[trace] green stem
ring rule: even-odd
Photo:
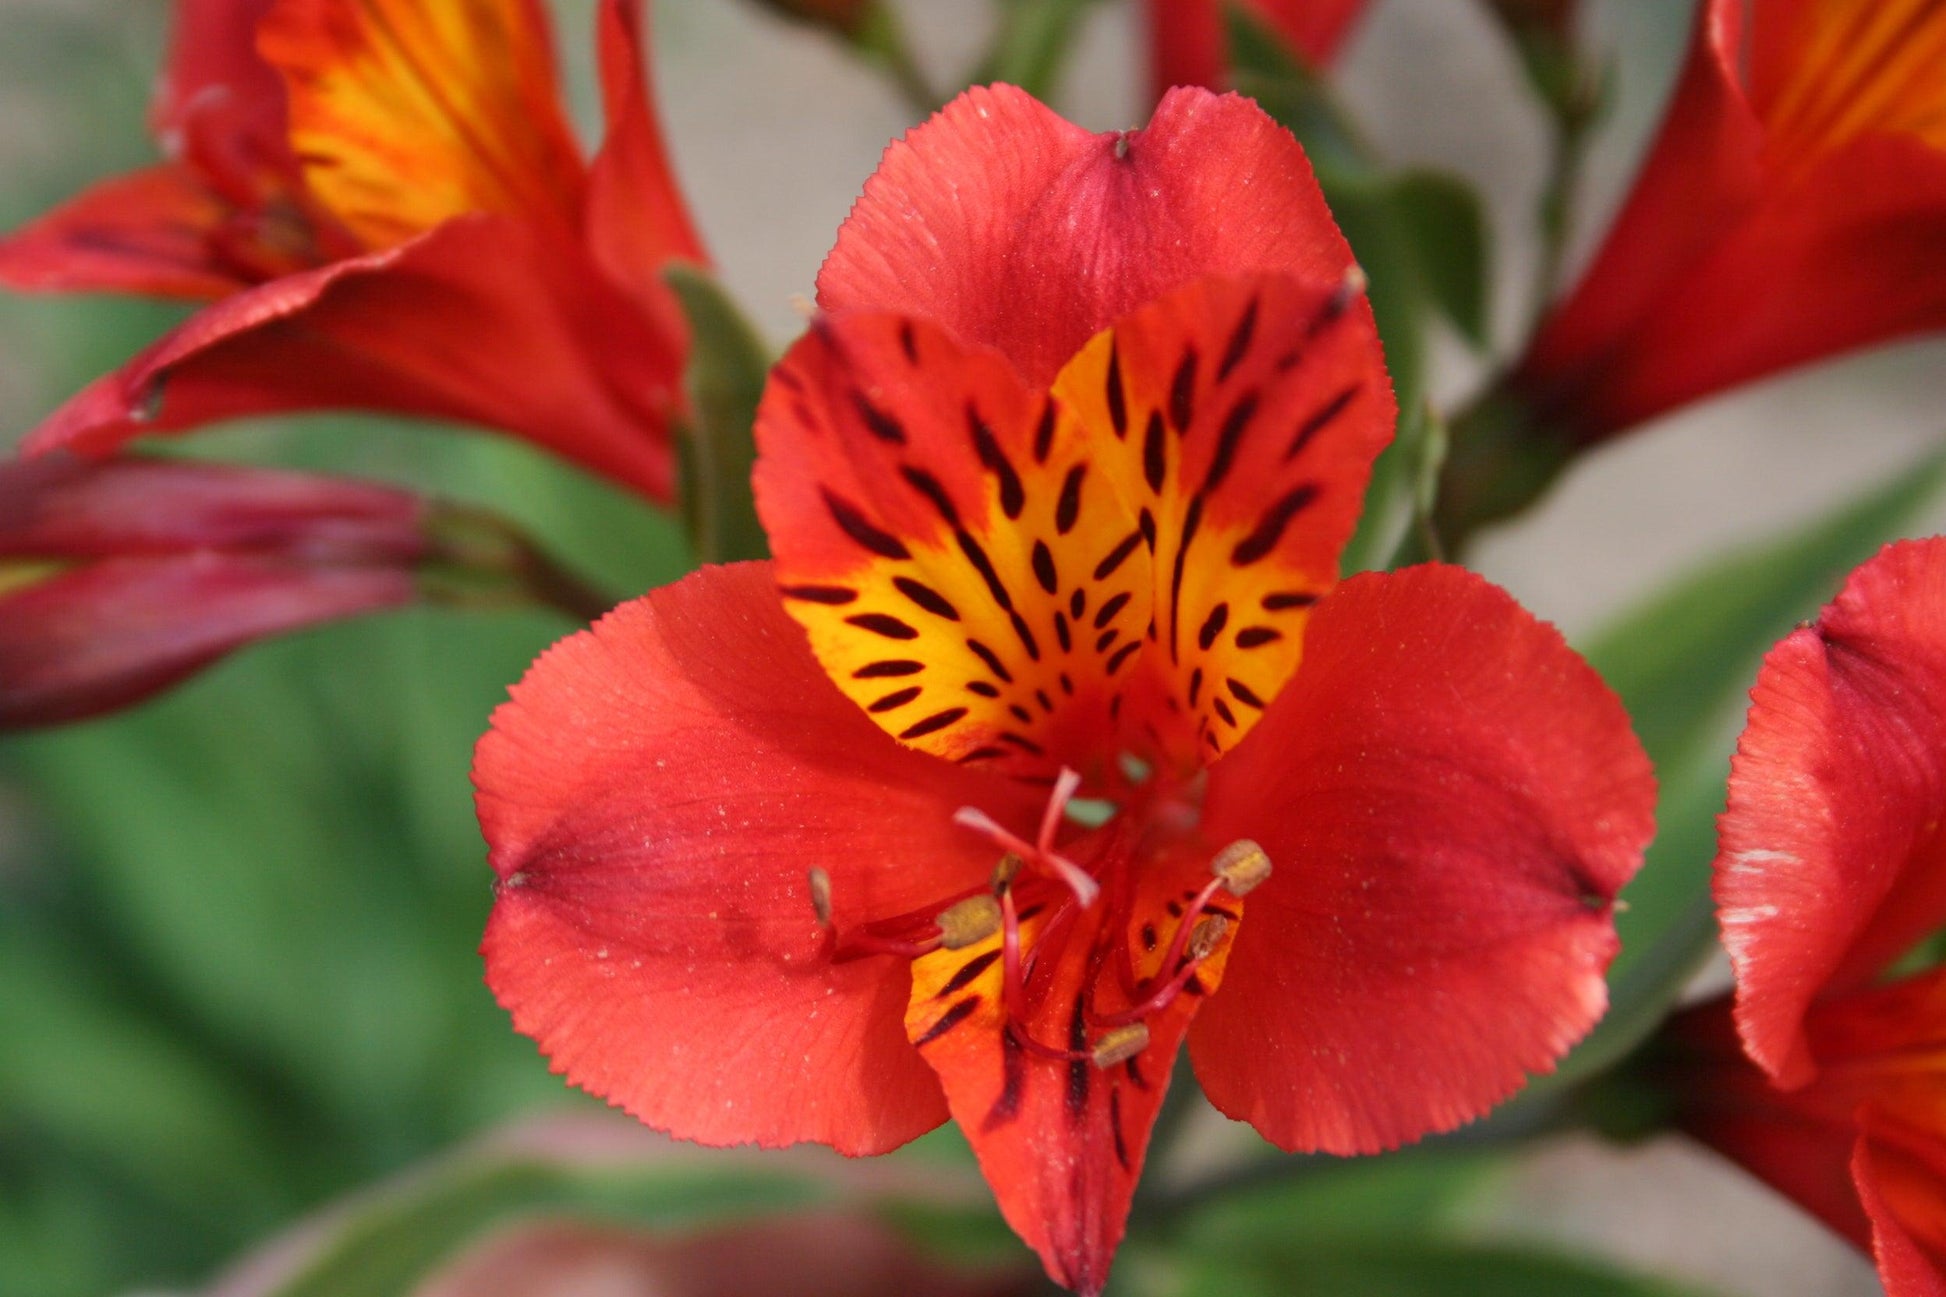
[[[1296,1183],[1346,1166],[1346,1159],[1326,1154],[1300,1154],[1260,1158],[1216,1172],[1185,1185],[1137,1199],[1129,1230],[1165,1231],[1172,1220],[1182,1219],[1216,1202],[1261,1187]],[[1462,1150],[1521,1147],[1584,1124],[1578,1104],[1564,1096],[1547,1096],[1535,1102],[1509,1104],[1487,1119],[1445,1135],[1428,1138],[1415,1146],[1382,1156],[1407,1160],[1434,1159]]]
[[[1459,562],[1480,530],[1519,513],[1538,501],[1570,463],[1578,448],[1568,438],[1538,422],[1527,402],[1511,389],[1504,378],[1448,423],[1449,444],[1425,541],[1443,546],[1447,557]]]
[[[880,67],[887,75],[909,108],[920,117],[928,117],[942,105],[944,98],[921,67],[894,10],[887,3],[875,4],[852,39],[855,46]]]
[[[425,521],[430,550],[421,567],[421,580],[430,601],[448,606],[486,608],[532,605],[554,609],[574,623],[593,622],[620,602],[582,579],[549,554],[513,522],[493,512],[464,504],[434,503]]]
[[[1532,318],[1537,326],[1561,292],[1567,248],[1576,222],[1581,185],[1596,115],[1592,108],[1577,107],[1555,114],[1550,165],[1539,208],[1541,247]]]
[[[1097,0],[1000,0],[995,40],[970,81],[975,84],[1006,81],[1045,101],[1052,96],[1064,71],[1080,25]]]

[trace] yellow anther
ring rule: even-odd
[[[1150,1034],[1146,1024],[1136,1022],[1110,1029],[1096,1039],[1092,1049],[1092,1061],[1097,1068],[1106,1069],[1139,1055],[1150,1044]]]
[[[992,894],[978,893],[955,904],[939,914],[936,920],[941,933],[941,945],[948,950],[958,950],[983,942],[999,931],[1002,925],[1002,911],[999,903]]]
[[[1229,921],[1221,915],[1210,915],[1200,920],[1192,930],[1187,948],[1188,956],[1195,961],[1207,958],[1224,938],[1230,926]]]
[[[819,925],[830,927],[832,914],[831,903],[831,882],[828,874],[823,868],[813,867],[808,872],[808,882],[812,906]]]
[[[1267,879],[1272,871],[1271,861],[1259,844],[1247,839],[1241,839],[1224,848],[1211,862],[1211,873],[1223,881],[1224,887],[1232,896],[1241,897]]]
[[[1023,867],[1024,863],[1021,856],[1013,852],[1008,852],[1001,857],[992,873],[991,888],[996,895],[1006,890]]]

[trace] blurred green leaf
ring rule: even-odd
[[[992,45],[967,84],[1008,83],[1019,87],[1045,102],[1054,96],[1081,27],[1097,0],[999,0],[997,29]]]
[[[316,1256],[291,1280],[265,1292],[264,1297],[405,1297],[428,1272],[467,1243],[519,1218],[551,1215],[678,1228],[725,1217],[749,1215],[810,1204],[825,1195],[810,1179],[742,1168],[712,1170],[654,1165],[578,1167],[557,1161],[516,1157],[473,1159],[419,1181],[387,1190],[360,1205],[334,1226]]]
[[[1394,313],[1409,309],[1414,326],[1423,330],[1426,317],[1435,313],[1451,322],[1473,345],[1485,347],[1491,327],[1488,317],[1489,256],[1484,216],[1476,192],[1457,177],[1422,169],[1386,173],[1325,167],[1319,173],[1326,198],[1370,281],[1375,311],[1388,295],[1395,300]],[[1400,377],[1398,358],[1391,355],[1398,327],[1386,339],[1395,380],[1402,388],[1418,376]]]
[[[1317,169],[1331,168],[1348,174],[1373,172],[1378,165],[1372,148],[1334,98],[1329,85],[1294,54],[1275,30],[1246,4],[1225,0],[1224,15],[1232,78],[1238,92],[1256,100],[1265,111],[1295,134]]]
[[[205,1222],[239,1212],[265,1225],[280,1198],[288,1209],[289,1198],[280,1193],[274,1125],[250,1092],[214,1062],[121,999],[82,953],[12,925],[0,947],[0,1037],[16,1045],[0,1054],[0,1128],[60,1132],[93,1159],[174,1209]]]
[[[1703,1297],[1702,1289],[1637,1275],[1599,1263],[1513,1247],[1407,1238],[1353,1243],[1332,1243],[1270,1234],[1249,1253],[1192,1254],[1174,1263],[1171,1281],[1154,1287],[1130,1286],[1129,1293],[1168,1291],[1176,1297],[1390,1297],[1561,1297]]]
[[[1450,1223],[1456,1213],[1505,1163],[1498,1150],[1428,1145],[1375,1157],[1346,1159],[1323,1155],[1287,1155],[1269,1152],[1209,1181],[1152,1199],[1148,1223],[1185,1251],[1214,1253],[1255,1248],[1258,1240],[1276,1235],[1342,1239],[1427,1231]]]
[[[1761,657],[1797,622],[1814,615],[1835,593],[1847,573],[1909,527],[1946,482],[1946,451],[1904,470],[1860,498],[1785,534],[1706,564],[1640,605],[1591,641],[1585,654],[1622,698],[1659,776],[1658,833],[1642,872],[1623,894],[1628,908],[1616,916],[1623,948],[1610,973],[1612,1011],[1543,1090],[1583,1077],[1613,1062],[1649,1032],[1707,952],[1716,933],[1708,896],[1716,815],[1722,809],[1730,749]]]
[[[1333,96],[1328,82],[1307,69],[1269,25],[1243,5],[1232,3],[1226,7],[1227,34],[1236,84],[1304,144],[1331,210],[1364,273],[1401,414],[1397,438],[1375,464],[1360,529],[1344,556],[1347,571],[1373,567],[1394,552],[1402,527],[1413,517],[1427,453],[1443,454],[1443,440],[1422,417],[1425,398],[1425,334],[1431,317],[1441,316],[1478,347],[1487,342],[1490,262],[1484,211],[1473,189],[1455,177],[1427,170],[1387,170]]]
[[[690,327],[692,344],[686,379],[694,421],[682,443],[684,509],[694,551],[701,562],[716,563],[769,557],[767,541],[756,514],[751,478],[755,460],[754,422],[771,363],[769,349],[713,276],[699,269],[677,263],[664,275],[681,303]]]
[[[1407,222],[1400,217],[1392,182],[1374,177],[1356,177],[1327,172],[1323,176],[1327,197],[1368,281],[1368,290],[1400,412],[1394,441],[1375,462],[1358,531],[1347,549],[1343,565],[1348,572],[1376,566],[1393,550],[1400,532],[1413,515],[1432,430],[1425,398],[1425,323],[1431,307]]]
[[[1476,348],[1484,349],[1490,343],[1491,323],[1489,313],[1490,261],[1487,226],[1479,196],[1469,184],[1449,174],[1417,168],[1392,177],[1389,182],[1391,206],[1405,230],[1428,301]]]

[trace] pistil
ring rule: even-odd
[[[1099,896],[1100,885],[1090,874],[1054,850],[1055,840],[1069,803],[1081,784],[1080,774],[1063,767],[1052,790],[1040,824],[1037,840],[1030,844],[975,807],[961,807],[954,813],[955,822],[982,833],[1009,853],[1052,874],[1069,887],[1080,906],[1085,909]]]

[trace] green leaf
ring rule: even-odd
[[[1470,185],[1446,173],[1419,169],[1401,173],[1390,180],[1391,204],[1405,231],[1428,300],[1476,348],[1485,349],[1490,341],[1491,325],[1489,309],[1490,259],[1487,227],[1480,198]]]
[[[1394,548],[1401,529],[1416,513],[1428,454],[1444,459],[1444,435],[1429,422],[1425,394],[1425,329],[1432,307],[1410,222],[1400,213],[1400,185],[1411,177],[1393,179],[1326,169],[1319,174],[1330,205],[1368,281],[1368,292],[1401,414],[1393,442],[1375,463],[1358,532],[1345,554],[1344,567],[1351,572],[1378,565]]]
[[[580,1219],[679,1228],[712,1220],[791,1208],[817,1201],[822,1191],[809,1180],[743,1167],[702,1170],[694,1166],[576,1166],[549,1160],[519,1157],[471,1162],[381,1194],[346,1218],[301,1272],[262,1297],[406,1297],[430,1271],[469,1242],[513,1221],[539,1216],[572,1216]]]
[[[1143,1224],[1186,1252],[1247,1252],[1266,1238],[1297,1233],[1308,1239],[1393,1236],[1447,1225],[1505,1163],[1499,1150],[1426,1145],[1379,1156],[1348,1159],[1322,1155],[1288,1155],[1271,1152],[1202,1184],[1163,1194],[1140,1206]]]
[[[291,1206],[280,1180],[273,1118],[214,1061],[124,1000],[85,951],[72,949],[9,920],[0,929],[0,1037],[14,1044],[0,1053],[0,1127],[28,1130],[76,1150],[200,1226],[211,1229],[238,1215],[262,1228],[271,1223],[276,1206]]]
[[[1373,150],[1332,95],[1329,84],[1305,65],[1275,30],[1247,5],[1228,0],[1224,12],[1232,78],[1238,92],[1254,99],[1271,116],[1292,132],[1304,147],[1315,168],[1332,168],[1345,172],[1371,172],[1377,165]]]
[[[1082,25],[1096,4],[1096,0],[1000,0],[995,40],[968,84],[1003,82],[1020,87],[1044,102],[1054,95]]]
[[[664,275],[680,301],[691,330],[692,350],[685,378],[695,420],[683,445],[683,506],[695,551],[701,562],[716,563],[768,557],[767,541],[757,518],[751,484],[755,455],[753,427],[771,362],[767,346],[714,278],[696,267],[676,263]]]
[[[1811,524],[1708,563],[1625,615],[1587,646],[1585,654],[1620,695],[1658,772],[1658,833],[1641,874],[1622,895],[1628,907],[1616,917],[1623,947],[1610,973],[1612,1011],[1544,1089],[1584,1077],[1615,1061],[1648,1033],[1710,948],[1715,932],[1709,895],[1715,817],[1723,805],[1730,752],[1761,657],[1797,622],[1811,616],[1833,596],[1847,573],[1909,527],[1946,482],[1946,452],[1938,452]]]
[[[1302,1297],[1442,1297],[1457,1293],[1480,1297],[1704,1297],[1700,1289],[1631,1273],[1605,1264],[1516,1247],[1406,1238],[1342,1243],[1270,1234],[1250,1253],[1193,1254],[1181,1260],[1166,1290],[1180,1297],[1232,1297],[1255,1294]],[[1131,1293],[1166,1289],[1135,1287]]]

